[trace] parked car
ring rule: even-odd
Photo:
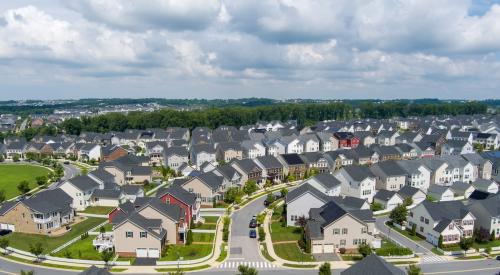
[[[0,236],[4,236],[9,234],[12,233],[12,230],[5,229],[1,229],[0,232]]]
[[[249,237],[252,238],[256,238],[257,236],[256,230],[255,229],[251,229],[249,232]]]
[[[64,161],[63,164],[68,165],[71,163],[68,161]]]
[[[499,260],[500,262],[500,255],[496,257],[496,260]]]
[[[257,221],[254,219],[252,219],[249,224],[249,227],[252,228],[256,228],[257,226]]]

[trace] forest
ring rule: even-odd
[[[383,102],[381,103],[367,102],[359,104],[337,103],[285,104],[278,104],[249,107],[236,106],[230,107],[212,107],[199,110],[183,111],[164,109],[153,112],[132,112],[127,115],[115,113],[78,119],[68,119],[59,126],[68,134],[79,134],[83,131],[101,132],[116,131],[122,131],[126,129],[138,129],[176,127],[184,127],[188,128],[201,127],[215,128],[221,125],[239,126],[253,124],[259,121],[281,120],[279,121],[296,120],[300,127],[312,125],[319,121],[332,119],[337,120],[345,120],[355,118],[369,118],[382,119],[394,117],[422,116],[431,115],[468,115],[486,113],[488,105],[478,102],[451,102],[423,103],[401,102]]]

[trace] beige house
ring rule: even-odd
[[[356,250],[360,244],[372,244],[375,240],[376,229],[375,228],[375,219],[371,210],[351,210],[332,201],[320,208],[314,208],[310,210],[309,215],[310,219],[307,224],[306,229],[306,236],[311,242],[311,250],[313,254],[328,253],[333,253],[341,248],[348,250]]]
[[[114,225],[114,242],[115,250],[119,255],[124,256],[159,258],[166,244],[177,244],[185,242],[185,235],[188,229],[188,225],[185,221],[185,213],[183,209],[177,205],[163,203],[159,198],[144,198],[140,197],[133,203],[128,202],[119,206],[110,216]]]
[[[25,200],[17,202],[15,201],[6,201],[0,208],[0,229],[6,229],[22,233],[50,235],[54,231],[74,221],[74,210],[72,207],[73,199],[59,188],[51,190],[43,191]]]
[[[196,177],[190,179],[182,183],[180,186],[189,192],[193,193],[199,198],[201,203],[201,207],[212,207],[214,201],[221,200],[227,185],[229,184],[225,178],[216,174],[213,172],[207,172],[209,173],[204,173]]]

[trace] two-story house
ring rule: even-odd
[[[406,183],[406,179],[407,173],[397,162],[393,161],[387,161],[383,162],[377,163],[369,168],[376,177],[376,188],[391,191],[397,191],[403,187]]]
[[[342,195],[354,197],[364,199],[371,203],[375,194],[376,177],[371,171],[368,167],[362,166],[353,165],[344,167],[334,173],[335,177],[341,182],[341,191]]]
[[[167,148],[164,151],[164,155],[163,160],[164,166],[169,167],[174,170],[178,172],[179,172],[182,165],[190,163],[189,162],[189,153],[185,147],[181,146],[175,146]]]

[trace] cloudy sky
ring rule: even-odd
[[[427,97],[476,99],[500,98],[500,1],[493,0],[206,0],[10,0],[0,2],[0,99],[114,97],[219,98],[260,97],[283,98],[418,98]]]

